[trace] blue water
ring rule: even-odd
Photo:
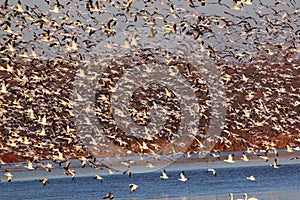
[[[102,199],[107,192],[112,192],[116,199],[129,199],[133,200],[140,199],[178,199],[182,200],[193,199],[229,199],[229,193],[233,193],[236,198],[242,198],[244,192],[247,192],[249,197],[256,197],[259,199],[278,199],[287,200],[291,199],[296,200],[300,199],[300,163],[290,164],[283,164],[280,168],[276,169],[272,168],[266,162],[266,165],[250,166],[243,166],[227,165],[217,168],[217,176],[213,177],[211,173],[206,173],[206,169],[199,169],[185,170],[186,176],[190,178],[187,182],[182,182],[178,181],[180,171],[167,168],[167,172],[170,177],[168,180],[161,180],[159,176],[162,175],[160,171],[145,173],[133,173],[130,179],[124,174],[108,175],[101,175],[105,179],[102,183],[94,179],[92,175],[77,177],[72,181],[70,177],[65,177],[49,178],[49,184],[43,186],[40,182],[34,181],[34,178],[15,180],[9,183],[2,179],[0,186],[0,200],[11,199],[28,199],[32,200],[37,199],[62,199],[66,200],[87,199]],[[139,185],[139,187],[135,192],[131,194],[128,184],[132,183]],[[246,180],[246,176],[254,175],[256,178],[256,182]],[[99,174],[98,171],[93,171],[93,174]],[[49,172],[41,172],[48,176]],[[53,171],[53,175],[60,172]]]

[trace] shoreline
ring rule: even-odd
[[[271,153],[268,154],[269,160],[266,162],[261,158],[257,155],[264,155],[263,153],[257,154],[247,154],[249,161],[247,162],[242,160],[241,157],[242,152],[231,152],[226,155],[226,153],[222,151],[222,155],[218,158],[214,158],[213,156],[197,157],[193,157],[194,155],[191,157],[180,157],[173,160],[169,157],[162,157],[159,159],[150,158],[148,157],[141,160],[137,157],[130,158],[124,157],[118,158],[114,157],[110,158],[97,158],[96,164],[101,164],[98,170],[96,169],[94,170],[105,172],[107,168],[115,169],[116,172],[124,170],[131,168],[133,171],[136,167],[137,169],[143,168],[148,169],[143,171],[150,171],[157,170],[156,166],[160,166],[157,168],[167,168],[172,165],[183,165],[190,166],[196,164],[201,168],[201,166],[212,166],[219,167],[217,166],[227,167],[241,166],[262,165],[268,165],[272,163],[275,158],[281,162],[279,163],[295,163],[300,162],[300,151],[289,152],[283,151],[279,153],[279,157]],[[26,172],[45,171],[45,169],[41,167],[36,163],[32,164],[37,168],[34,170],[29,170],[23,167],[27,165],[27,162],[10,162],[12,163],[0,164],[0,173],[4,173],[6,169],[12,172]],[[93,169],[93,167],[89,166],[89,161],[84,168],[81,167],[81,162],[77,159],[70,159],[71,163],[70,168],[74,169]],[[50,160],[44,160],[40,162],[46,163],[48,162],[53,164],[53,168],[50,170],[64,170],[65,163],[61,163],[61,166],[54,162]],[[235,163],[228,163],[224,162],[224,161],[230,153],[235,154]],[[131,164],[130,167],[123,164],[129,161],[134,161],[134,164]],[[153,168],[148,168],[146,163],[150,163],[156,167]],[[294,160],[291,158],[298,158]]]

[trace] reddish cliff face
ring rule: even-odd
[[[51,159],[61,151],[65,157],[77,157],[81,155],[89,155],[77,134],[72,111],[73,83],[77,68],[69,63],[36,60],[30,63],[19,63],[11,64],[11,68],[7,71],[7,62],[0,61],[1,67],[0,73],[2,80],[2,92],[0,96],[1,105],[0,141],[1,147],[0,156],[3,161],[8,162],[25,160],[34,157],[38,159]],[[289,62],[285,60],[283,64],[272,63],[265,61],[254,61],[249,65],[219,64],[219,69],[222,74],[226,88],[227,104],[227,111],[225,123],[221,134],[211,150],[228,151],[244,151],[248,148],[260,149],[277,148],[285,148],[287,144],[293,147],[300,146],[300,125],[299,121],[300,105],[300,70],[298,61]],[[103,149],[101,156],[109,156],[111,151],[151,152],[159,148],[164,148],[173,139],[164,135],[156,136],[153,141],[140,139],[130,136],[114,132],[110,132],[108,127],[107,132],[110,136],[110,140],[114,141],[115,147],[98,147]],[[187,147],[182,148],[181,151],[198,152],[202,150],[199,144],[205,141],[207,122],[200,120],[199,125],[205,128],[200,129],[199,136]],[[136,93],[135,99],[151,97],[140,96]],[[210,97],[208,92],[207,97],[199,95],[198,99]],[[120,141],[126,141],[128,145],[121,145]],[[176,127],[176,120],[169,125]],[[185,69],[181,69],[183,74]],[[176,133],[176,128],[172,129]],[[166,154],[170,150],[165,150]],[[195,75],[194,79],[199,78]]]

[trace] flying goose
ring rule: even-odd
[[[159,177],[162,179],[168,179],[169,178],[166,172],[166,170],[163,170],[162,173],[163,174]]]
[[[190,178],[186,178],[183,170],[180,174],[180,178],[177,180],[184,182],[185,182]]]
[[[11,182],[11,181],[13,177],[14,176],[10,173],[12,172],[8,172],[10,171],[5,170],[5,176],[7,176],[7,181],[10,182]]]
[[[250,161],[245,153],[243,151],[242,156],[242,158],[241,159],[246,162],[249,162]]]
[[[267,162],[269,159],[269,157],[261,155],[256,155],[259,156],[262,160],[263,158],[264,162]]]
[[[26,168],[30,170],[35,170],[36,168],[37,167],[33,167],[33,163],[30,161],[29,160],[27,166],[23,166]]]
[[[35,180],[41,182],[45,187],[48,182],[48,179],[47,178],[43,178],[41,179]]]
[[[115,173],[115,172],[108,167],[106,167],[107,172],[111,175]]]
[[[81,162],[81,167],[84,168],[85,167],[87,162],[87,158],[83,156],[82,156],[78,158]]]
[[[74,181],[76,174],[75,170],[72,170],[68,168],[66,169],[65,170],[64,174],[68,175],[66,176],[71,176],[72,177],[72,181],[73,179]]]
[[[99,175],[95,175],[94,178],[95,179],[99,180],[101,183],[103,181],[103,177],[102,177]]]
[[[296,160],[300,158],[296,156],[294,157],[293,157],[289,160]]]
[[[103,199],[114,199],[114,195],[110,192],[111,193],[106,194],[104,198],[103,196]]]
[[[147,160],[147,164],[146,167],[150,168],[154,168],[154,165],[148,161]]]
[[[125,174],[127,173],[129,178],[130,178],[132,173],[130,169],[128,169],[122,173]]]
[[[286,151],[289,152],[293,152],[293,150],[290,146],[290,145],[287,144],[286,147]]]
[[[129,184],[129,186],[131,189],[130,188],[130,193],[133,193],[139,186],[135,184]]]
[[[256,178],[252,175],[248,177],[246,177],[247,180],[256,181]]]
[[[270,164],[270,166],[272,166],[274,168],[279,168],[280,165],[278,165],[277,160],[278,159],[274,159],[273,164]]]
[[[65,171],[64,174],[68,175],[66,176],[71,176],[72,178],[73,181],[76,175],[76,172],[73,170],[69,169],[70,163],[70,161],[67,161],[65,167],[64,166]]]
[[[206,172],[212,172],[213,176],[217,176],[216,170],[212,168],[209,168],[209,170],[208,168]]]
[[[234,158],[234,154],[229,154],[228,157],[228,159],[224,160],[224,162],[231,163],[235,163]]]

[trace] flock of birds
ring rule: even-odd
[[[57,161],[52,161],[55,163],[53,164],[49,162],[46,165],[42,162],[37,163],[37,165],[32,162],[28,161],[24,168],[31,171],[36,170],[45,170],[50,173],[54,169],[63,169],[66,176],[70,177],[73,182],[77,174],[75,169],[79,167],[84,168],[89,167],[101,171],[105,170],[108,174],[112,175],[116,173],[121,174],[127,175],[128,178],[131,178],[133,171],[132,173],[131,167],[138,164],[135,160],[127,160],[119,161],[119,164],[127,168],[128,169],[122,170],[115,169],[113,163],[112,166],[108,166],[101,161],[97,161],[97,158],[88,157],[90,158],[81,157],[81,166],[73,165],[71,169],[71,160]],[[220,161],[226,163],[232,164],[236,163],[235,154],[231,153],[226,157],[221,159],[220,157],[215,156],[216,161]],[[181,171],[179,175],[177,180],[181,182],[188,182],[191,178],[186,176],[184,171]],[[280,157],[277,151],[274,155],[275,157],[272,164],[269,166],[277,170],[282,165],[278,164],[276,157]],[[268,155],[268,151],[263,154],[257,154],[256,156],[266,162],[270,159],[272,155]],[[7,182],[11,182],[14,176],[12,172],[6,169],[4,174],[7,178]],[[247,157],[252,154],[243,152],[240,157],[241,161],[248,162],[252,161]],[[159,178],[163,180],[167,180],[171,178],[170,177],[165,169],[163,169]],[[128,184],[130,193],[134,193],[139,187],[139,185],[132,183]],[[217,168],[208,168],[205,173],[211,173],[213,177],[217,176]],[[96,180],[100,182],[105,182],[105,177],[98,174],[96,174],[92,177]],[[48,178],[47,177],[34,180],[40,182],[45,186],[49,183]],[[113,193],[109,191],[102,199],[114,199],[115,197]],[[253,181],[257,181],[254,174],[249,176],[245,177],[246,180]],[[255,200],[258,199],[254,197],[248,198],[247,193],[244,193],[244,200]],[[1,167],[9,166],[12,164],[6,163],[1,160]],[[147,161],[147,167],[152,168],[156,167],[149,161]],[[293,151],[289,146],[286,150],[287,153],[291,153]],[[229,193],[230,199],[231,200],[235,199],[233,193]],[[293,157],[289,160],[294,160],[299,159],[299,157]],[[15,166],[20,168],[20,162]],[[65,165],[62,167],[63,163]]]
[[[214,150],[235,150],[238,146],[243,150],[254,149],[253,154],[262,150],[273,153],[277,157],[277,149],[286,147],[288,152],[299,151],[300,141],[299,114],[300,110],[299,65],[299,30],[300,10],[295,0],[285,1],[276,0],[272,5],[259,0],[255,1],[247,0],[224,2],[220,0],[212,2],[200,1],[154,1],[150,0],[140,1],[115,1],[71,0],[41,1],[37,4],[26,4],[22,1],[13,2],[4,0],[0,10],[0,58],[0,118],[0,155],[14,155],[13,160],[28,160],[27,170],[44,169],[48,171],[65,163],[64,174],[74,179],[77,171],[70,168],[70,158],[78,158],[84,167],[88,165],[96,169],[105,169],[108,173],[113,174],[113,170],[105,164],[95,161],[81,142],[75,128],[72,97],[73,80],[80,65],[101,42],[125,30],[144,27],[149,28],[149,37],[159,37],[159,29],[163,29],[163,34],[184,34],[192,38],[199,50],[217,64],[222,74],[223,81],[226,86],[228,112],[222,133]],[[187,153],[199,153],[203,145],[201,139],[205,138],[205,133],[195,139],[193,148]],[[108,88],[114,79],[124,69],[120,67],[115,72],[111,71],[103,81]],[[137,143],[140,152],[147,152],[157,147],[145,140]],[[121,147],[127,140],[110,133],[108,137]],[[186,69],[183,73],[193,81],[200,82],[195,71]],[[205,8],[219,8],[221,13],[206,14]],[[189,178],[182,171],[179,176],[179,181],[187,182]],[[13,172],[5,170],[8,182],[12,180]],[[223,161],[230,163],[235,163],[233,154]],[[129,184],[131,194],[137,189],[139,185]],[[281,167],[275,158],[271,166],[275,168]],[[160,178],[168,180],[168,174],[164,170]],[[245,163],[250,160],[244,153],[241,158]],[[48,184],[48,178],[38,180],[44,185]],[[263,154],[258,156],[267,162],[269,157]],[[3,157],[0,164],[5,167],[7,158]],[[103,198],[114,199],[114,195],[109,193]],[[252,181],[256,180],[253,174],[245,178]],[[206,123],[210,117],[202,113],[203,118]],[[109,101],[109,95],[104,95],[102,101]],[[217,173],[215,169],[208,169],[215,177]],[[96,180],[103,181],[103,177],[95,175]],[[56,164],[42,162],[46,159],[51,160]],[[131,176],[131,171],[129,167],[125,173]],[[283,135],[284,143],[277,138]],[[147,167],[152,168],[153,163],[147,163]],[[110,149],[103,143],[103,149]],[[245,199],[251,200],[245,193]],[[90,90],[87,86],[82,88]],[[293,161],[299,158],[293,157]],[[166,94],[171,92],[166,90]]]

